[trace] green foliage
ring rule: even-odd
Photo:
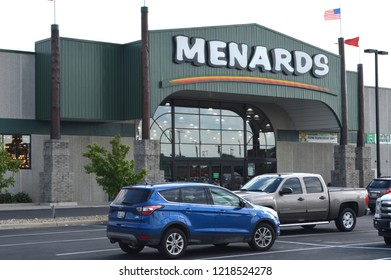
[[[21,192],[18,193],[13,196],[14,201],[17,203],[31,203],[32,201],[32,200],[27,193]]]
[[[14,174],[19,172],[19,167],[22,161],[13,159],[6,153],[8,152],[3,149],[1,149],[1,142],[0,144],[0,191],[5,188],[9,187],[10,186],[14,186],[15,182],[15,177],[11,176],[7,178],[6,177],[5,175],[8,171],[13,173]]]
[[[29,195],[23,192],[20,192],[14,195],[11,194],[7,192],[3,193],[0,193],[0,204],[3,203],[31,203],[32,201],[32,200],[29,196]]]
[[[121,144],[120,140],[120,136],[115,136],[110,142],[113,150],[110,152],[106,149],[96,144],[91,144],[87,145],[88,151],[83,154],[83,156],[91,159],[91,163],[84,166],[85,170],[88,174],[95,173],[97,182],[112,199],[120,190],[124,186],[138,184],[142,180],[143,180],[147,172],[144,168],[138,174],[134,170],[135,163],[134,160],[128,161],[126,157],[130,149],[128,145]]]
[[[15,202],[14,198],[10,193],[6,192],[7,193],[0,193],[0,203],[13,203]]]

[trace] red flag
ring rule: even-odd
[[[356,37],[351,39],[347,39],[343,42],[345,42],[345,44],[357,47],[359,47],[359,37]]]

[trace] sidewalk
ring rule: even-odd
[[[85,205],[81,206],[69,204],[45,205],[31,203],[21,204],[0,204],[0,230],[26,228],[45,227],[68,226],[75,225],[98,224],[106,224],[109,207],[108,205]]]

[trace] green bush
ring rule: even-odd
[[[21,192],[18,193],[14,195],[14,199],[16,203],[31,203],[32,201],[32,200],[27,193]]]
[[[14,203],[14,197],[9,193],[0,193],[0,203]]]
[[[29,196],[29,195],[23,192],[20,192],[14,195],[11,194],[7,192],[5,193],[0,193],[0,204],[11,203],[31,203],[32,201],[32,200]]]

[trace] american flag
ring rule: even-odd
[[[336,9],[326,10],[324,13],[324,19],[327,20],[332,20],[341,19],[341,12],[340,8],[338,8]]]

